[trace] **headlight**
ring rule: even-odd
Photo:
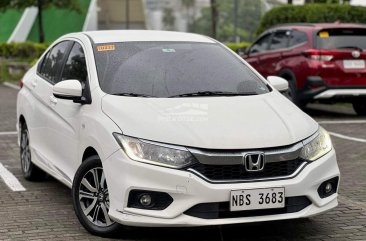
[[[192,155],[186,148],[182,147],[178,147],[165,145],[139,140],[139,139],[126,136],[120,134],[114,133],[114,136],[127,155],[133,160],[141,162],[174,168],[182,168],[194,163],[195,159]]]
[[[307,160],[314,161],[318,159],[326,154],[331,151],[332,147],[332,145],[330,137],[327,131],[321,127],[320,127],[316,137],[309,142],[306,143],[306,140],[300,154],[300,157]]]

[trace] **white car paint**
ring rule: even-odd
[[[61,41],[70,40],[80,43],[85,52],[92,103],[83,105],[64,99],[53,99],[53,85],[36,75],[36,66],[30,69],[23,79],[23,86],[18,95],[17,113],[18,123],[23,116],[29,129],[33,162],[38,166],[71,188],[76,172],[82,161],[85,150],[89,147],[95,149],[101,159],[106,176],[110,195],[110,204],[109,215],[116,221],[122,224],[140,226],[185,226],[225,224],[307,217],[330,210],[337,205],[337,194],[321,199],[316,190],[322,182],[339,175],[334,149],[316,161],[306,165],[296,177],[280,180],[253,182],[213,184],[190,172],[152,165],[131,160],[120,147],[112,133],[119,133],[147,140],[175,145],[197,148],[226,150],[275,148],[300,143],[315,133],[319,128],[317,123],[275,90],[263,95],[249,96],[187,98],[135,98],[109,95],[103,92],[99,86],[92,43],[107,43],[125,41],[182,41],[216,43],[212,39],[194,34],[154,31],[101,31],[69,34],[58,39],[50,48]],[[208,220],[193,217],[183,214],[186,210],[199,203],[228,201],[230,190],[269,187],[275,186],[286,187],[286,197],[297,196],[305,196],[313,203],[299,212],[275,215],[238,218],[212,219]],[[141,189],[166,192],[173,197],[174,201],[169,207],[162,211],[127,208],[128,194],[131,189]],[[240,61],[247,65],[245,61],[237,56]],[[257,76],[259,74],[250,67]]]
[[[242,96],[226,98],[217,97],[205,98],[175,98],[168,101],[163,98],[133,98],[107,95],[102,98],[102,111],[117,123],[125,135],[132,136],[165,143],[211,149],[248,149],[290,145],[311,135],[317,131],[319,125],[278,92],[272,92],[267,94],[252,96]],[[188,111],[191,111],[193,105],[207,106],[203,116],[208,118],[204,121],[170,121],[164,119],[170,114],[169,110],[173,109],[178,113],[180,107],[188,106]]]

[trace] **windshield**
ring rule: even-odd
[[[317,35],[317,45],[318,49],[359,49],[361,50],[366,49],[366,29],[359,29],[355,28],[351,29],[340,29],[327,29],[319,31]]]
[[[134,97],[138,96],[147,97],[179,97],[188,94],[195,94],[191,96],[210,95],[246,95],[261,94],[269,92],[267,85],[251,70],[231,53],[227,50],[218,44],[211,43],[173,42],[121,42],[123,43],[99,44],[95,46],[95,55],[99,81],[103,91],[109,94],[130,96]]]

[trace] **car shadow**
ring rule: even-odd
[[[240,240],[275,240],[279,239],[284,240],[300,240],[310,235],[319,235],[319,232],[314,230],[318,223],[309,219],[294,219],[296,220],[276,221],[255,223],[217,226],[204,227],[186,228],[126,228],[114,238],[121,239],[150,241],[157,240],[167,240],[181,241],[186,240],[195,241],[217,241]]]

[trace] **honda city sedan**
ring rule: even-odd
[[[91,233],[102,236],[113,234],[123,226],[191,226],[218,225],[301,218],[317,215],[336,207],[340,174],[335,153],[328,133],[282,94],[288,90],[288,81],[271,75],[266,80],[240,57],[222,44],[208,37],[187,33],[135,30],[72,33],[64,36],[53,43],[34,66],[23,77],[17,101],[17,126],[19,137],[21,167],[25,178],[29,180],[42,179],[47,173],[71,188],[75,212],[81,224]]]

